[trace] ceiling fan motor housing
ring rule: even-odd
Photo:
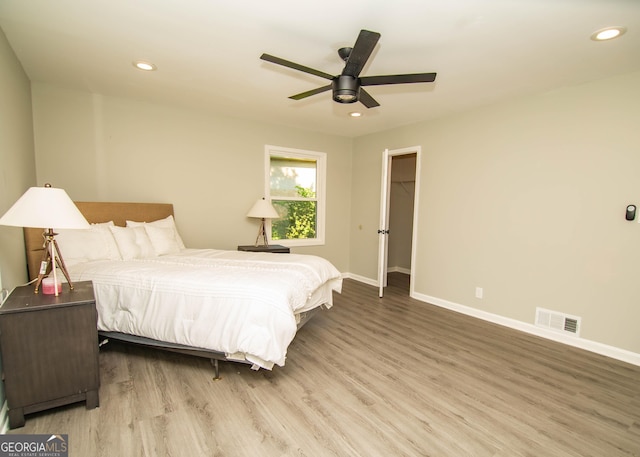
[[[343,47],[338,50],[338,53],[341,59],[346,62],[348,59],[351,53],[352,49],[351,47]]]
[[[334,101],[341,103],[353,103],[358,101],[358,88],[359,90],[358,78],[348,75],[340,75],[332,81],[333,97]]]

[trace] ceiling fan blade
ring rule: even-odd
[[[433,82],[436,78],[436,73],[421,73],[417,74],[390,75],[376,76],[367,76],[359,78],[361,86],[383,85],[392,84],[418,83]]]
[[[364,89],[360,88],[359,95],[359,101],[363,104],[368,108],[373,108],[381,105],[367,92]]]
[[[324,72],[317,70],[273,56],[263,53],[260,57],[261,60],[263,60],[280,65],[323,78],[333,80],[335,76]]]
[[[324,92],[331,89],[333,85],[329,85],[301,93],[288,97],[289,98],[294,100],[298,100],[314,95]]]
[[[381,35],[378,33],[365,30],[361,30],[354,46],[351,51],[341,75],[349,75],[354,77],[358,77],[376,45]]]

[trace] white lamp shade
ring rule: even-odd
[[[256,201],[256,202],[249,211],[246,217],[271,219],[272,218],[279,218],[280,216],[270,202],[263,198]]]
[[[91,228],[89,224],[70,198],[63,189],[50,187],[30,187],[0,219],[0,225],[49,229],[86,229]]]

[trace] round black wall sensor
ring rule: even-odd
[[[627,221],[632,221],[635,219],[636,211],[636,206],[632,204],[626,207],[626,215],[625,217]]]

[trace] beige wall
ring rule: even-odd
[[[377,238],[374,230],[360,231],[359,225],[369,228],[377,223],[382,150],[421,145],[422,153],[415,287],[415,292],[531,324],[537,306],[582,317],[582,338],[640,353],[640,302],[637,291],[640,251],[640,223],[623,220],[626,204],[640,205],[640,134],[640,73],[634,73],[494,105],[451,117],[358,138],[354,144],[352,200],[354,211],[351,223],[351,272],[370,278],[376,277]],[[476,287],[484,287],[484,299],[478,300],[474,295]]]
[[[9,45],[3,32],[0,29],[0,91],[1,95],[0,110],[0,216],[5,213],[26,190],[35,184],[35,165],[31,103],[30,82]],[[27,281],[26,262],[21,228],[0,226],[0,271],[3,287],[9,290]]]
[[[342,271],[348,271],[348,225],[350,206],[350,185],[352,140],[341,137],[324,135],[273,125],[213,116],[198,112],[126,99],[102,96],[40,83],[33,83],[33,96],[37,178],[39,183],[50,182],[55,186],[64,188],[74,200],[169,202],[174,204],[178,227],[188,247],[210,247],[234,250],[238,244],[254,243],[258,228],[258,221],[246,218],[247,211],[264,192],[264,145],[268,144],[327,153],[327,226],[325,246],[294,248],[295,252],[323,255],[330,260]]]

